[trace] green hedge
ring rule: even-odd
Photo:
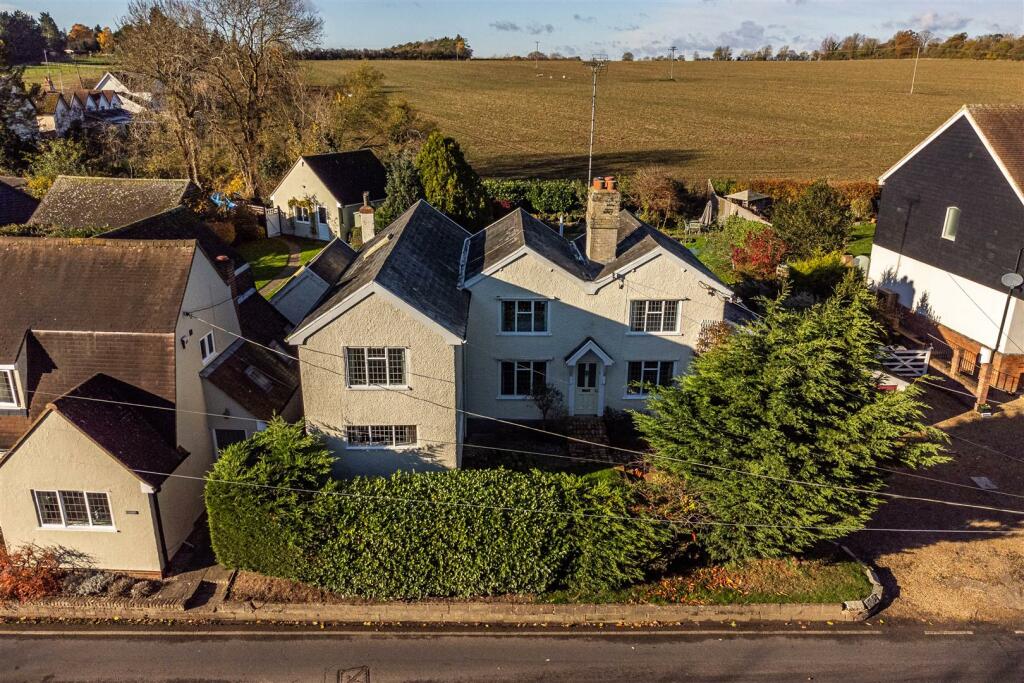
[[[218,561],[226,566],[306,582],[338,593],[373,598],[465,597],[555,590],[598,591],[620,587],[643,579],[671,537],[670,528],[632,515],[634,490],[619,476],[583,477],[561,473],[467,470],[333,481],[329,477],[329,458],[320,444],[307,450],[283,448],[280,433],[293,440],[301,437],[298,428],[272,424],[269,430],[224,450],[205,494],[213,544]],[[314,493],[276,490],[267,486],[314,489]]]
[[[583,214],[586,203],[586,185],[582,181],[561,179],[488,179],[483,181],[487,193],[493,200],[514,205],[523,205],[532,212],[550,216]]]

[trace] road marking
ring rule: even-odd
[[[974,632],[971,630],[943,630],[935,631],[925,630],[925,635],[949,636],[952,635],[974,635]]]
[[[658,636],[714,636],[731,635],[754,636],[844,636],[883,635],[882,630],[742,630],[737,629],[665,630],[630,630],[544,631],[487,630],[471,631],[412,631],[322,630],[311,631],[293,630],[206,630],[202,631],[120,630],[27,630],[1,629],[0,637],[17,638],[40,637],[145,637],[149,638],[172,637],[341,637],[372,636],[421,637],[425,636],[446,637],[525,637]]]

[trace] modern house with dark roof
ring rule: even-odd
[[[1011,392],[1017,390],[1024,367],[1024,295],[1020,286],[1010,288],[1001,280],[1006,273],[1024,273],[1020,256],[1024,247],[1024,105],[969,105],[962,108],[880,177],[882,187],[877,226],[868,274],[890,307],[902,316],[901,324],[944,353],[955,373],[976,390],[979,403],[985,401],[989,384]]]
[[[703,325],[724,320],[731,292],[683,246],[621,208],[621,196],[612,178],[595,180],[589,196],[585,234],[573,242],[519,209],[473,235],[421,200],[363,245],[353,258],[339,253],[327,290],[287,339],[300,350],[303,401],[307,423],[324,433],[337,458],[339,474],[384,474],[401,469],[421,470],[459,467],[468,427],[467,413],[509,420],[537,420],[542,416],[532,397],[545,385],[559,390],[568,416],[590,422],[610,409],[641,408],[651,386],[668,384],[687,369]]]
[[[268,236],[283,233],[327,241],[337,238],[348,241],[348,234],[356,225],[360,207],[364,202],[364,193],[368,193],[367,198],[370,206],[379,206],[385,200],[386,171],[382,163],[370,149],[352,151],[300,156],[270,195],[273,210],[268,212]]]
[[[228,257],[211,258],[197,240],[57,239],[0,237],[0,286],[9,300],[0,310],[0,531],[9,548],[23,544],[60,545],[82,552],[96,567],[160,575],[204,511],[201,477],[208,471],[219,448],[250,435],[276,414],[292,420],[300,415],[297,367],[281,356],[240,340],[242,335],[270,348],[282,348],[287,322],[251,288],[239,294]]]

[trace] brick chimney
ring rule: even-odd
[[[360,216],[361,238],[362,243],[364,244],[371,240],[375,234],[375,226],[374,209],[369,202],[369,191],[363,191],[363,205],[357,210]]]
[[[619,215],[621,210],[621,193],[617,190],[615,178],[610,176],[605,178],[598,177],[593,179],[589,192],[586,215],[586,255],[588,259],[601,263],[607,263],[615,259],[618,240]]]
[[[235,276],[235,267],[233,262],[228,256],[221,254],[214,259],[214,263],[215,267],[229,288],[233,299],[237,298],[239,294],[237,290],[238,286]]]

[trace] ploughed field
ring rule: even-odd
[[[874,179],[964,104],[1024,102],[1024,63],[951,60],[920,60],[914,95],[908,95],[913,67],[912,59],[842,62],[676,62],[674,81],[668,81],[668,62],[612,62],[599,78],[594,174],[624,173],[642,164],[659,163],[683,179],[770,177]],[[586,176],[590,113],[591,78],[587,67],[576,61],[539,62],[487,61],[452,62],[376,61],[371,64],[385,73],[388,89],[412,103],[462,144],[470,161],[483,175],[562,177]],[[313,84],[331,86],[359,61],[311,61],[304,64]]]

